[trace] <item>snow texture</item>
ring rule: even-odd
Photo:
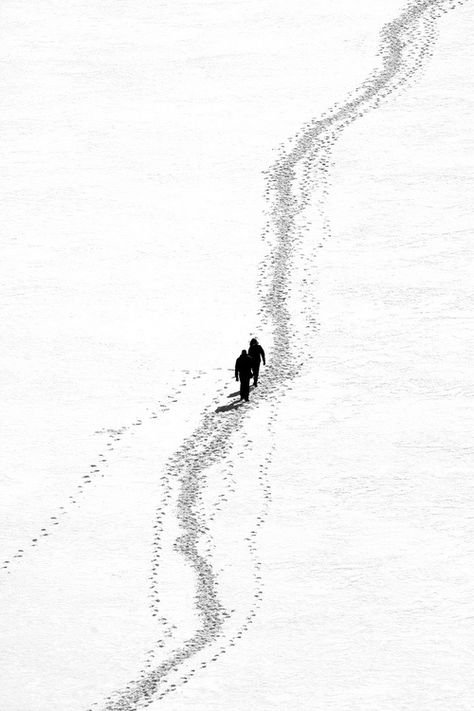
[[[474,16],[469,0],[415,0],[407,4],[296,4],[207,3],[167,5],[77,2],[36,7],[7,1],[4,56],[13,55],[5,83],[4,189],[6,249],[4,295],[9,326],[4,344],[6,463],[2,479],[1,574],[3,706],[7,711],[135,711],[140,708],[187,709],[468,709],[474,700],[470,679],[472,604],[471,426],[472,266],[470,179],[469,32]],[[254,333],[266,348],[268,362],[247,404],[234,391],[232,362]],[[294,74],[319,51],[319,112],[312,111],[307,70],[293,89]],[[330,38],[313,47],[326,16]],[[264,65],[278,64],[269,90]],[[297,53],[302,66],[277,59]],[[165,28],[156,42],[157,17]],[[293,42],[306,38],[298,55]]]

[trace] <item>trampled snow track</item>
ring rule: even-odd
[[[313,339],[317,330],[314,269],[319,248],[330,233],[324,214],[324,203],[329,185],[330,152],[336,141],[347,126],[377,107],[394,93],[407,86],[432,52],[436,36],[436,23],[441,16],[468,1],[420,0],[406,6],[398,17],[381,28],[380,65],[341,103],[334,106],[323,115],[308,122],[281,150],[280,156],[267,172],[267,198],[269,202],[269,219],[263,236],[272,243],[271,253],[261,266],[261,308],[259,312],[260,323],[271,327],[273,338],[270,367],[248,406],[214,410],[215,402],[203,412],[201,423],[170,459],[162,477],[170,504],[173,481],[178,483],[176,514],[182,533],[175,542],[175,547],[194,571],[196,583],[195,603],[202,623],[192,636],[160,661],[154,661],[160,650],[151,651],[150,661],[137,677],[103,702],[92,705],[105,711],[130,711],[147,706],[189,680],[198,671],[197,656],[208,655],[200,664],[201,668],[215,660],[244,633],[255,616],[262,590],[255,538],[264,520],[271,496],[268,479],[271,449],[264,457],[255,473],[262,481],[262,501],[248,542],[253,563],[257,603],[249,604],[245,622],[236,630],[227,630],[230,615],[219,600],[218,577],[213,568],[211,552],[203,554],[199,547],[208,533],[200,499],[206,484],[206,470],[217,463],[230,466],[232,443],[255,408],[279,395],[283,396],[289,384],[301,371],[303,361],[311,357]],[[159,611],[157,572],[160,555],[160,543],[166,511],[164,507],[158,511],[152,569],[152,609],[155,616]],[[319,208],[321,223],[318,227],[309,223],[307,213],[310,207]],[[304,327],[298,328],[294,314],[305,315]]]

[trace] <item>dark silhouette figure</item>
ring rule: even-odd
[[[248,354],[253,360],[253,366],[254,386],[257,387],[259,371],[260,367],[260,362],[262,361],[264,366],[266,364],[265,355],[264,349],[259,344],[256,338],[251,338]]]
[[[241,355],[237,358],[235,366],[235,376],[236,380],[240,380],[240,399],[247,401],[249,400],[249,395],[250,379],[253,373],[253,368],[254,362],[250,356],[248,355],[246,350],[242,350]]]

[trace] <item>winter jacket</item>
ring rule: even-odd
[[[252,358],[247,355],[241,355],[236,359],[235,370],[235,378],[239,377],[241,379],[248,379],[252,376],[252,372],[253,364]]]
[[[262,360],[265,366],[265,353],[263,348],[258,343],[250,346],[248,350],[248,355],[252,358],[258,363]]]

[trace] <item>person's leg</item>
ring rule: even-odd
[[[244,383],[242,380],[242,378],[240,378],[240,398],[241,400],[244,399],[244,393],[245,389],[244,388]]]
[[[253,369],[253,373],[254,377],[253,381],[255,388],[257,385],[257,384],[259,373],[260,363],[256,361],[254,363]]]
[[[249,399],[249,389],[250,385],[249,378],[244,380],[242,384],[243,392],[243,396],[246,401],[250,400]]]

